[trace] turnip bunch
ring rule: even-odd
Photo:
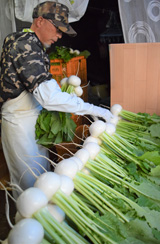
[[[55,46],[55,47],[54,51],[49,54],[49,56],[50,60],[59,59],[63,60],[64,63],[65,61],[65,63],[69,61],[73,58],[78,57],[82,57],[82,56],[87,59],[90,55],[90,52],[86,50],[80,51],[76,49],[71,48],[63,46]]]
[[[93,142],[92,145],[91,150],[95,153],[94,160],[102,164],[103,162],[102,168],[105,164],[109,168],[105,168],[108,175],[108,172],[115,174],[109,177],[113,178],[118,176],[127,180],[131,181],[132,179],[136,179],[137,175],[136,174],[134,178],[130,176],[127,170],[128,163],[129,164],[135,165],[135,168],[138,167],[143,169],[142,173],[139,174],[139,176],[143,176],[148,178],[152,171],[152,170],[156,172],[156,168],[158,170],[159,165],[158,161],[160,157],[156,153],[155,160],[150,161],[145,159],[145,155],[140,156],[140,157],[136,155],[137,151],[136,146],[132,145],[115,133],[115,127],[111,124],[107,123],[107,124],[102,121],[93,122],[89,129],[92,138],[100,138],[102,142],[99,149],[95,150],[98,148],[98,143],[95,147]],[[136,182],[134,185],[136,192],[136,184],[139,185]],[[156,201],[157,195],[158,191],[154,198]],[[84,143],[84,148],[88,145]],[[149,170],[147,174],[146,168]],[[121,182],[121,179],[117,181]],[[145,194],[145,191],[142,193]],[[97,170],[98,172],[98,167]]]
[[[151,115],[147,113],[136,113],[129,111],[126,110],[122,108],[123,107],[119,104],[114,104],[111,108],[110,110],[113,115],[121,117],[126,120],[133,122],[136,122],[143,125],[147,125],[147,126],[152,124],[160,122],[160,116],[159,116],[155,114]]]
[[[158,177],[160,157],[159,153],[157,151],[145,152],[145,153],[141,150],[138,149],[136,145],[132,144],[122,137],[116,133],[116,128],[113,124],[107,123],[106,125],[103,121],[98,121],[91,124],[90,128],[90,132],[92,136],[93,137],[100,138],[103,143],[101,145],[101,151],[111,158],[117,158],[118,160],[118,164],[126,170],[130,172],[131,172],[131,168],[129,167],[131,167],[136,170],[135,171],[132,175],[136,180],[137,175],[136,172],[138,172],[139,176],[147,177],[148,178],[154,182],[159,180],[153,176]],[[127,130],[126,133],[127,135]]]
[[[63,78],[60,82],[61,86],[61,90],[64,92],[66,92],[70,94],[74,94],[78,96],[78,97],[82,96],[83,92],[83,90],[81,86],[80,87],[81,83],[81,79],[76,75],[71,75],[71,76]]]
[[[108,228],[105,224],[105,222],[101,221],[97,222],[97,216],[89,208],[74,192],[74,184],[72,180],[68,175],[72,176],[71,175],[69,167],[70,167],[72,163],[72,171],[76,172],[79,168],[78,164],[73,161],[73,159],[69,159],[68,164],[67,170],[68,174],[61,171],[61,184],[60,189],[55,188],[58,190],[56,192],[54,189],[58,184],[51,174],[51,172],[49,176],[48,172],[41,175],[36,181],[35,186],[43,192],[47,197],[49,201],[55,204],[60,207],[69,218],[75,224],[82,235],[87,237],[91,242],[96,244],[99,243],[103,243],[102,239],[103,240],[108,243],[117,243],[109,236],[113,236],[113,231]],[[58,177],[57,172],[65,165],[67,159],[59,164],[58,170],[55,170],[54,174]],[[39,216],[36,214],[33,215],[40,221]],[[78,163],[78,158],[77,161]]]
[[[144,160],[139,157],[139,156],[143,154],[143,151],[139,150],[139,149],[136,145],[132,144],[127,140],[119,135],[116,131],[116,126],[111,123],[105,123],[102,121],[95,121],[90,127],[90,132],[93,137],[97,137],[103,141],[102,147],[109,152],[111,152],[116,155],[121,157],[124,160],[130,162],[134,162],[138,167],[142,169],[143,172],[147,173],[151,171],[151,170],[155,165],[150,161]],[[94,128],[94,126],[96,128],[96,132]]]
[[[112,106],[113,114],[114,112],[114,116],[115,117],[111,118],[110,123],[114,124],[116,127],[116,133],[120,135],[122,137],[126,139],[132,144],[134,144],[143,151],[151,151],[155,150],[160,151],[160,133],[159,135],[160,127],[160,123],[159,116],[155,115],[151,116],[149,114],[145,114],[145,118],[153,118],[151,119],[153,120],[149,119],[149,123],[146,123],[147,119],[144,123],[140,120],[131,120],[129,117],[127,121],[127,117],[119,116],[119,111],[121,111],[123,111],[121,105],[116,104]],[[126,112],[125,110],[125,113],[130,113],[136,116],[139,116],[139,114],[133,113],[128,111]],[[122,114],[123,116],[123,112],[122,112]]]
[[[69,113],[53,111],[47,111],[46,109],[42,109],[37,119],[35,127],[35,134],[37,142],[37,143],[47,147],[49,147],[53,146],[53,143],[69,142],[73,139],[76,126],[77,126],[73,119],[71,118],[71,114]],[[62,92],[66,92],[70,94],[77,94],[75,95],[80,96],[83,94],[83,90],[80,85],[81,83],[81,79],[77,76],[73,75],[68,78],[66,77],[61,80],[61,88]]]
[[[160,198],[158,193],[160,189],[158,184],[150,182],[148,179],[149,174],[144,177],[139,176],[139,180],[133,180],[132,176],[127,173],[122,159],[115,156],[114,153],[110,152],[107,153],[107,157],[105,150],[99,150],[99,154],[97,148],[98,148],[97,144],[94,148],[94,142],[92,142],[91,149],[93,152],[93,160],[88,160],[85,166],[89,169],[91,174],[102,182],[106,184],[107,183],[109,187],[113,185],[118,192],[114,192],[116,196],[117,193],[122,193],[121,197],[119,194],[119,199],[123,200],[120,205],[123,206],[123,201],[129,204],[131,208],[130,211],[132,209],[136,210],[138,217],[141,213],[146,218],[146,222],[153,228],[156,228],[159,232],[158,222],[157,222],[160,216]],[[147,209],[145,204],[143,202],[142,208],[137,204],[137,200],[144,198],[146,202],[151,202],[155,204],[155,208],[153,211],[153,208]],[[100,121],[99,127],[97,124],[99,122],[94,122],[95,128],[93,124],[90,127],[91,136],[97,136],[98,131],[101,124],[105,125]],[[96,181],[92,176],[93,185],[90,184],[91,188],[91,192],[94,187]],[[82,183],[79,185],[82,195],[87,187],[86,185],[85,188],[81,187]],[[99,145],[103,145],[103,130],[100,132],[102,143]],[[158,170],[158,166],[154,165],[153,170]],[[116,131],[111,127],[110,132]],[[89,148],[90,146],[86,144],[85,149]],[[100,192],[100,187],[97,187],[97,191]],[[109,199],[111,199],[111,195],[114,195],[110,192]],[[96,196],[93,203],[99,198]],[[135,198],[135,200],[131,202],[130,200]],[[102,188],[102,192],[106,188]],[[124,207],[123,213],[125,213],[125,209]],[[117,201],[115,197],[115,201],[113,204]],[[120,165],[122,162],[122,168]],[[120,206],[119,210],[122,208]],[[115,158],[117,161],[116,163]],[[121,156],[121,154],[118,155]],[[127,198],[124,197],[127,196]]]
[[[8,237],[6,240],[6,244],[19,244],[17,243],[26,244],[30,243],[35,244],[49,244],[49,242],[48,241],[44,239],[44,230],[42,226],[37,220],[30,218],[24,218],[26,219],[21,219],[13,228],[10,232]]]
[[[122,188],[122,186],[137,195],[143,195],[147,198],[157,201],[160,201],[160,197],[157,197],[158,191],[159,190],[155,189],[154,193],[149,195],[147,191],[143,191],[143,187],[138,187],[136,184],[139,182],[129,182],[132,180],[129,176],[125,175],[125,170],[117,165],[112,161],[108,159],[102,152],[101,156],[98,151],[98,144],[94,147],[93,143],[86,143],[85,148],[78,150],[74,156],[67,160],[62,160],[57,166],[55,170],[58,174],[67,175],[72,178],[75,186],[76,191],[82,195],[82,201],[88,200],[88,203],[91,208],[98,211],[101,215],[98,219],[102,220],[106,215],[106,213],[110,213],[113,216],[117,216],[117,223],[119,223],[118,221],[128,226],[130,222],[134,219],[143,217],[143,218],[147,219],[142,223],[147,225],[147,228],[154,228],[160,231],[158,221],[160,215],[159,211],[155,211],[148,208],[144,208],[132,200],[132,193],[130,196],[126,196],[123,192],[117,189]],[[80,163],[80,168],[76,164],[73,159],[75,157],[79,158],[83,163],[83,167]],[[83,169],[84,165],[88,170],[89,174],[87,174]],[[93,156],[89,151],[90,146]],[[133,215],[129,216],[128,211]],[[156,212],[157,218],[155,218],[155,212]],[[108,160],[107,164],[105,161]]]
[[[64,222],[65,216],[64,212],[57,206],[50,203],[49,202],[50,197],[60,188],[62,192],[65,187],[62,187],[61,180],[62,177],[52,172],[46,172],[40,176],[37,180],[34,187],[30,187],[21,193],[16,202],[17,212],[20,217],[16,218],[17,222],[9,234],[8,238],[9,244],[19,243],[24,244],[30,243],[35,244],[60,243],[87,244],[88,242],[73,229]],[[24,226],[24,219],[31,219],[32,228],[28,228],[26,223],[26,233],[22,232],[20,237],[20,233],[19,226]],[[27,235],[30,239],[22,239]],[[43,180],[43,186],[39,187]],[[16,238],[17,229],[19,233]],[[69,180],[69,184],[73,187]],[[43,191],[39,188],[43,187]],[[38,229],[40,229],[40,233],[39,234]]]
[[[37,180],[33,188],[33,192],[29,193],[29,189],[24,192],[27,192],[26,197],[23,192],[17,201],[17,208],[19,213],[26,218],[34,218],[40,222],[45,231],[45,238],[50,244],[54,238],[56,243],[88,243],[85,240],[72,230],[64,225],[64,221],[57,225],[56,219],[49,213],[48,202],[52,205],[54,203],[61,209],[76,226],[82,236],[86,236],[88,240],[95,244],[110,243],[122,243],[129,238],[137,236],[134,230],[129,237],[127,231],[122,231],[123,228],[130,229],[134,220],[141,219],[141,226],[144,226],[150,235],[152,231],[158,236],[160,231],[159,224],[159,191],[155,188],[151,188],[152,193],[148,189],[148,185],[144,184],[142,188],[139,187],[138,182],[132,182],[132,178],[128,174],[126,170],[123,166],[122,158],[117,162],[122,164],[117,164],[113,159],[116,155],[102,146],[107,143],[103,139],[104,129],[106,130],[106,123],[100,122],[93,135],[90,128],[91,137],[94,137],[94,142],[85,142],[83,148],[77,151],[75,155],[67,160],[62,160],[56,167],[54,172],[47,172],[41,175]],[[157,209],[140,206],[132,197],[136,194],[139,196],[144,196],[146,200],[150,199],[150,203],[156,205]],[[32,204],[26,200],[31,201],[32,195],[36,200],[35,206],[40,202],[39,197],[35,194],[36,188],[43,194],[44,203],[39,205],[35,211],[27,209]],[[125,192],[125,189],[130,190],[132,194],[128,196]],[[148,239],[151,243],[156,243],[154,236],[152,235],[152,240]],[[22,213],[21,206],[26,206],[26,212]],[[100,129],[100,124],[105,125],[103,129]],[[99,130],[100,135],[97,134]],[[115,157],[118,158],[120,154]]]

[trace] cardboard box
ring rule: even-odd
[[[111,91],[111,105],[119,103],[124,109],[135,112],[144,112],[152,114],[155,113],[160,115],[160,43],[132,43],[128,44],[110,44],[109,48],[110,58],[110,69]]]

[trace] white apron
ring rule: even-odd
[[[35,162],[37,162],[42,165],[45,169],[50,170],[50,165],[48,161],[41,157],[32,157],[39,155],[37,154],[43,155],[48,157],[48,152],[45,148],[40,145],[36,144],[35,135],[35,126],[37,118],[39,113],[42,108],[40,104],[36,100],[33,95],[25,91],[21,93],[21,95],[16,98],[11,100],[4,103],[2,107],[2,132],[1,137],[3,150],[9,171],[10,175],[10,179],[11,183],[18,184],[23,190],[29,187],[33,186],[36,179],[25,164],[25,163],[34,171],[36,175],[39,175],[45,171]],[[16,200],[20,192],[14,190],[13,194]]]

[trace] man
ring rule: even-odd
[[[46,170],[49,170],[49,163],[44,157],[48,157],[47,150],[35,142],[35,124],[40,111],[42,107],[48,110],[52,110],[73,113],[80,115],[88,114],[89,115],[101,117],[108,121],[112,115],[109,110],[95,106],[92,104],[86,103],[81,99],[75,96],[71,96],[67,93],[62,92],[57,83],[49,72],[50,65],[48,56],[45,50],[60,39],[64,33],[74,37],[76,33],[68,23],[68,9],[65,5],[49,1],[45,1],[34,8],[33,15],[33,22],[30,29],[27,29],[22,32],[14,33],[7,36],[4,42],[1,59],[1,78],[0,101],[2,105],[1,114],[2,112],[2,129],[1,136],[3,149],[10,175],[11,183],[18,184],[23,190],[33,185],[37,176]],[[20,191],[15,189],[13,192],[15,199],[19,195]],[[40,157],[34,157],[38,155]]]

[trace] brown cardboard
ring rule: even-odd
[[[110,56],[110,63],[111,97],[111,105],[119,103],[124,109],[135,112],[144,112],[152,114],[155,113],[160,115],[160,43],[131,43],[127,44],[110,44],[109,48]]]

